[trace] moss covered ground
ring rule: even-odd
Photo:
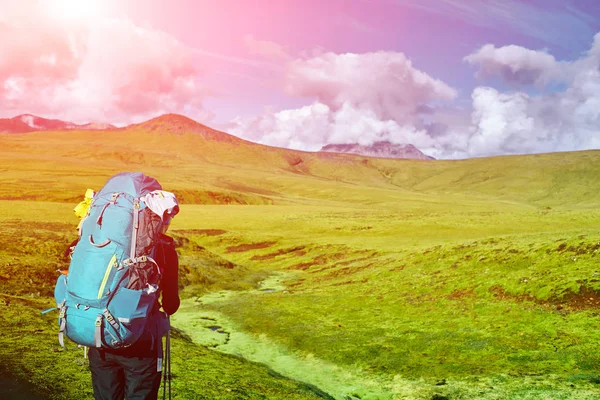
[[[180,289],[185,302],[174,319],[173,390],[176,399],[288,399],[319,398],[354,399],[600,399],[600,285],[599,250],[600,195],[600,152],[584,152],[439,162],[392,161],[266,149],[249,144],[206,142],[191,134],[157,138],[144,131],[134,129],[101,137],[79,132],[37,133],[0,138],[0,352],[3,378],[0,388],[14,398],[90,398],[90,376],[81,350],[61,351],[56,340],[56,315],[39,312],[53,305],[51,296],[58,269],[66,264],[62,251],[76,237],[73,208],[88,187],[99,188],[112,173],[137,169],[154,176],[182,199],[181,213],[171,228],[180,256]]]
[[[224,292],[218,297],[201,297],[178,318],[184,326],[202,316],[220,315],[218,325],[229,325],[227,331],[250,333],[257,341],[232,337],[231,343],[217,346],[220,350],[253,357],[283,371],[297,370],[296,364],[308,364],[312,368],[295,377],[318,383],[338,398],[354,395],[358,398],[386,399],[403,398],[428,399],[436,395],[450,398],[513,399],[538,398],[593,399],[599,394],[599,325],[600,287],[598,215],[595,211],[530,211],[501,213],[459,212],[430,217],[417,214],[377,219],[380,211],[315,214],[296,209],[295,220],[309,219],[312,228],[292,235],[259,234],[250,228],[237,231],[223,220],[207,226],[228,231],[217,237],[197,236],[193,240],[249,268],[269,267],[287,274],[282,287],[274,291],[268,283],[255,290]],[[254,210],[238,209],[232,220],[252,221]],[[294,361],[282,356],[282,347],[295,356]],[[357,232],[342,245],[339,239],[350,232]],[[232,244],[240,248],[246,242],[245,251],[231,252]],[[329,369],[331,364],[339,368],[337,378]],[[256,227],[269,216],[255,219]],[[375,234],[364,226],[377,225]],[[339,376],[352,377],[350,384]],[[323,384],[323,375],[332,378]],[[447,226],[442,236],[440,226]],[[270,243],[268,247],[252,245]]]
[[[2,398],[21,399],[81,399],[92,398],[90,373],[82,350],[72,343],[67,345],[68,350],[61,349],[57,339],[57,312],[52,312],[42,315],[40,311],[56,306],[52,297],[54,283],[58,275],[57,269],[65,265],[64,250],[75,236],[74,225],[60,222],[63,212],[70,211],[67,204],[39,203],[27,208],[27,212],[17,216],[10,210],[15,204],[11,203],[11,207],[2,207],[0,214],[0,263],[2,267],[0,275],[0,325],[2,332],[0,339],[0,355],[3,361],[0,369],[2,377]],[[310,399],[329,398],[326,394],[311,385],[285,378],[266,366],[250,362],[242,358],[215,352],[191,342],[186,334],[174,330],[172,342],[172,394],[175,399]],[[218,259],[212,267],[222,268]],[[188,268],[184,258],[182,269]],[[182,278],[196,282],[193,277]],[[199,278],[198,285],[204,282]]]

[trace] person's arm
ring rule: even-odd
[[[163,258],[164,262],[163,269],[163,275],[161,284],[162,294],[162,307],[165,312],[170,315],[174,314],[178,310],[180,303],[180,299],[178,293],[178,259],[173,240],[165,235],[162,242]]]

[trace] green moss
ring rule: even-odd
[[[63,259],[63,250],[71,241],[71,225],[56,225],[27,221],[3,220],[0,232],[0,274],[1,278],[0,309],[0,356],[3,360],[1,370],[3,378],[0,387],[6,393],[14,393],[18,398],[79,399],[92,398],[91,379],[83,351],[70,342],[66,351],[59,346],[57,338],[57,314],[53,312],[43,315],[39,312],[55,305],[51,297],[57,276],[56,267],[65,266],[67,261]],[[174,398],[191,399],[308,399],[329,398],[327,394],[308,384],[291,380],[275,373],[263,365],[249,362],[241,358],[214,352],[189,342],[185,336],[174,334],[172,355],[172,370],[174,374],[172,389]],[[236,279],[248,275],[243,272],[220,276],[224,279],[218,285],[232,285]],[[179,249],[184,254],[199,250],[189,245],[189,241]],[[197,284],[193,276],[183,275],[181,279]],[[249,278],[249,283],[235,288],[247,288],[258,278]],[[217,260],[215,269],[224,262],[215,256],[210,259]],[[54,210],[49,204],[43,211]],[[199,256],[207,255],[200,251]]]
[[[150,132],[133,129],[126,134],[60,133],[1,135],[0,165],[6,165],[0,177],[0,315],[2,355],[11,376],[47,398],[85,398],[90,396],[89,374],[79,351],[60,351],[55,342],[55,315],[40,316],[39,310],[49,307],[57,269],[66,265],[61,252],[76,235],[72,209],[88,187],[99,188],[114,172],[142,169],[178,193],[182,201],[181,214],[170,229],[179,244],[181,293],[192,305],[180,314],[191,321],[204,315],[218,315],[232,340],[222,345],[223,333],[198,334],[209,330],[205,323],[183,328],[196,341],[240,356],[223,354],[186,341],[184,334],[174,340],[174,391],[179,398],[327,398],[316,386],[340,398],[467,399],[591,399],[597,397],[600,354],[597,320],[600,307],[599,250],[600,152],[585,152],[424,163],[401,160],[365,160],[360,157],[312,154],[260,148],[251,144],[206,141],[201,134]]]

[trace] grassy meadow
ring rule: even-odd
[[[62,251],[76,236],[77,221],[72,211],[88,187],[98,189],[115,172],[138,170],[153,176],[182,200],[181,213],[170,228],[180,255],[181,310],[174,316],[173,396],[182,399],[572,399],[600,399],[600,231],[600,153],[595,151],[434,162],[372,159],[346,155],[305,153],[253,145],[171,115],[123,130],[92,132],[45,132],[0,136],[0,283],[2,379],[0,390],[15,398],[82,399],[91,397],[90,377],[81,349],[62,350],[57,343],[56,313],[40,314],[40,310],[53,306],[52,293],[58,269],[66,264]]]

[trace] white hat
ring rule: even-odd
[[[179,207],[177,199],[173,193],[161,190],[155,190],[142,197],[141,200],[144,201],[148,208],[163,219],[163,224],[168,224],[173,217],[179,212]]]

